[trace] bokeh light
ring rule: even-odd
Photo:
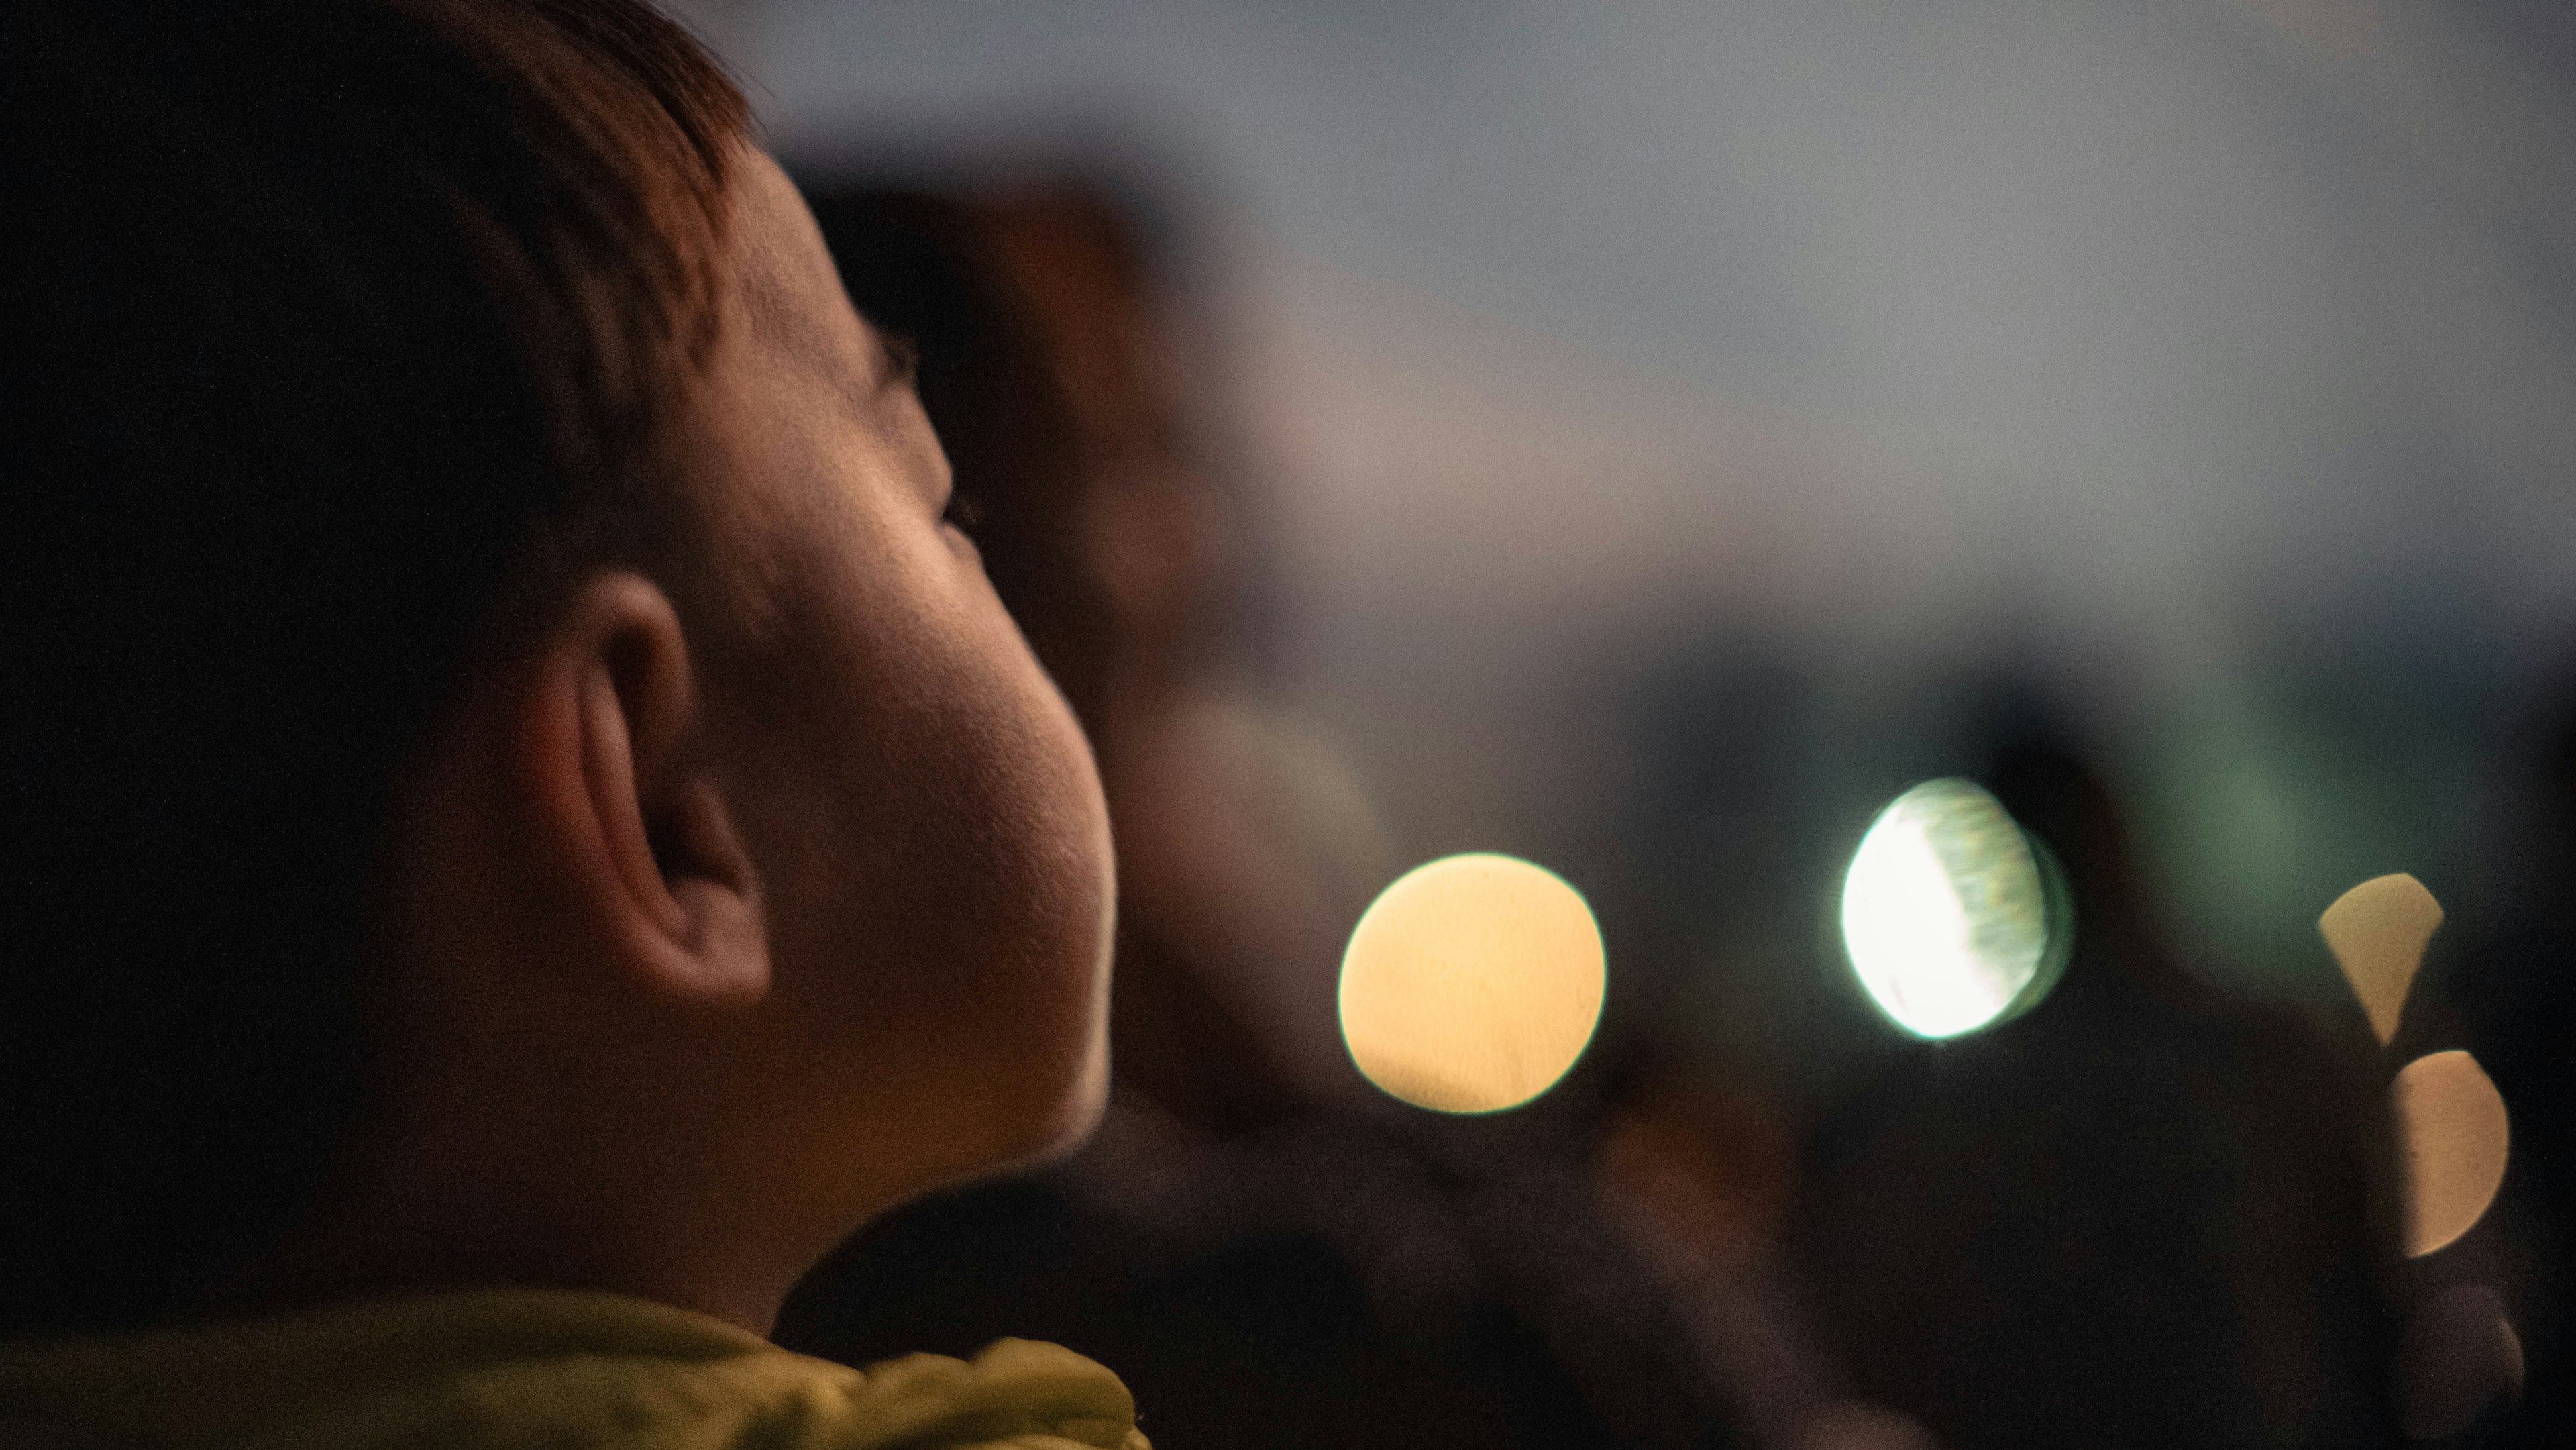
[[[1528,862],[1496,853],[1447,857],[1416,868],[1386,888],[1358,922],[1345,955],[1339,986],[1340,1017],[1346,1044],[1358,1069],[1384,1092],[1416,1106],[1451,1113],[1485,1113],[1521,1106],[1553,1086],[1581,1055],[1599,1020],[1605,989],[1605,952],[1595,920],[1580,894],[1556,875]]]
[[[2526,1373],[2524,1351],[2501,1296],[2482,1284],[2456,1284],[2426,1299],[2409,1318],[2399,1348],[2396,1366],[2396,1406],[2409,1437],[2419,1440],[2443,1439],[2465,1430],[2492,1407],[2521,1393]]]
[[[2319,929],[2383,1046],[2393,1041],[2408,995],[2431,938],[2445,917],[2432,894],[2413,877],[2402,873],[2379,877],[2354,887],[2329,907],[2319,920]]]
[[[1850,866],[1841,900],[1841,926],[1851,966],[1874,1003],[1901,1028],[1922,1038],[1944,1038],[1969,1032],[2027,1010],[2052,988],[2071,941],[2072,918],[2042,856],[1995,797],[1970,781],[1947,778],[1922,783],[1902,794],[1873,821]]]
[[[2454,1049],[2418,1058],[2399,1071],[2392,1087],[2392,1103],[2405,1163],[2405,1251],[2411,1258],[2437,1252],[2469,1231],[2479,1221],[2501,1187],[2509,1154],[2509,1124],[2503,1098],[2471,1053]]]

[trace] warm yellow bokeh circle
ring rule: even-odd
[[[1355,927],[1340,973],[1339,1008],[1344,1039],[1359,1070],[1385,1092],[1416,1106],[1450,1113],[1487,1113],[1517,1107],[1545,1092],[1579,1059],[1599,1020],[1605,989],[1605,954],[1596,922],[1580,894],[1555,875],[1529,862],[1503,855],[1480,853],[1442,858],[1412,870],[1383,891]]]

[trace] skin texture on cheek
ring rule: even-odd
[[[1086,1117],[1099,1073],[1110,905],[1105,819],[1085,745],[1042,675],[1017,663],[1017,636],[985,629],[881,628],[913,613],[901,608],[836,618],[859,626],[813,657],[839,666],[820,678],[806,768],[782,783],[798,794],[780,804],[805,818],[772,902],[781,998],[799,1020],[840,1031],[837,1065],[860,1078],[855,1095],[878,1103],[899,1078],[924,1112],[937,1114],[957,1160],[936,1165],[943,1177],[1043,1149]]]

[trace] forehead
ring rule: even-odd
[[[771,157],[756,148],[744,147],[732,177],[732,271],[740,317],[753,343],[804,370],[860,386],[882,378],[885,368],[883,344],[852,309],[818,229],[800,194]]]

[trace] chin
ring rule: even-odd
[[[980,995],[977,1010],[947,1034],[950,1041],[981,1041],[986,1047],[974,1060],[954,1064],[959,1074],[943,1097],[949,1110],[950,1183],[980,1180],[1049,1165],[1072,1155],[1092,1135],[1105,1110],[1109,1085],[1107,933],[1103,928],[1097,948],[1069,947],[1058,970],[1016,984],[1015,999],[1023,1006],[1017,1022],[998,1023]],[[1066,933],[1079,940],[1089,932]]]
[[[1072,907],[1064,913],[1067,964],[1081,964],[1058,979],[1067,989],[1058,1020],[1069,1028],[1057,1049],[1038,1056],[1052,1067],[1031,1097],[1035,1106],[1025,1147],[1011,1158],[1011,1167],[1037,1166],[1061,1160],[1079,1149],[1100,1123],[1107,1102],[1109,1079],[1109,997],[1116,903],[1115,872],[1106,811],[1085,746],[1079,755],[1082,809],[1067,813],[1080,824],[1064,834],[1083,844],[1066,852],[1068,860],[1079,863],[1069,875],[1062,897]]]
[[[1027,1112],[1015,1114],[1004,1135],[988,1140],[983,1150],[914,1186],[903,1197],[907,1199],[1053,1166],[1075,1154],[1096,1130],[1105,1109],[1107,1076],[1105,1057],[1095,1056],[1096,1066],[1073,1081],[1065,1090]]]
[[[1070,1156],[1088,1141],[1101,1122],[1108,1101],[1109,1065],[1104,1019],[1101,1031],[1097,1033],[1086,1063],[1072,1089],[1065,1096],[1055,1123],[1028,1157],[1030,1165],[1049,1164]]]
[[[1016,1114],[1012,1138],[987,1167],[973,1176],[980,1178],[1045,1167],[1069,1158],[1087,1142],[1101,1121],[1108,1099],[1109,1063],[1105,993],[1081,1044],[1057,1059],[1061,1066],[1041,1083],[1035,1083],[1021,1100],[1025,1108]]]

